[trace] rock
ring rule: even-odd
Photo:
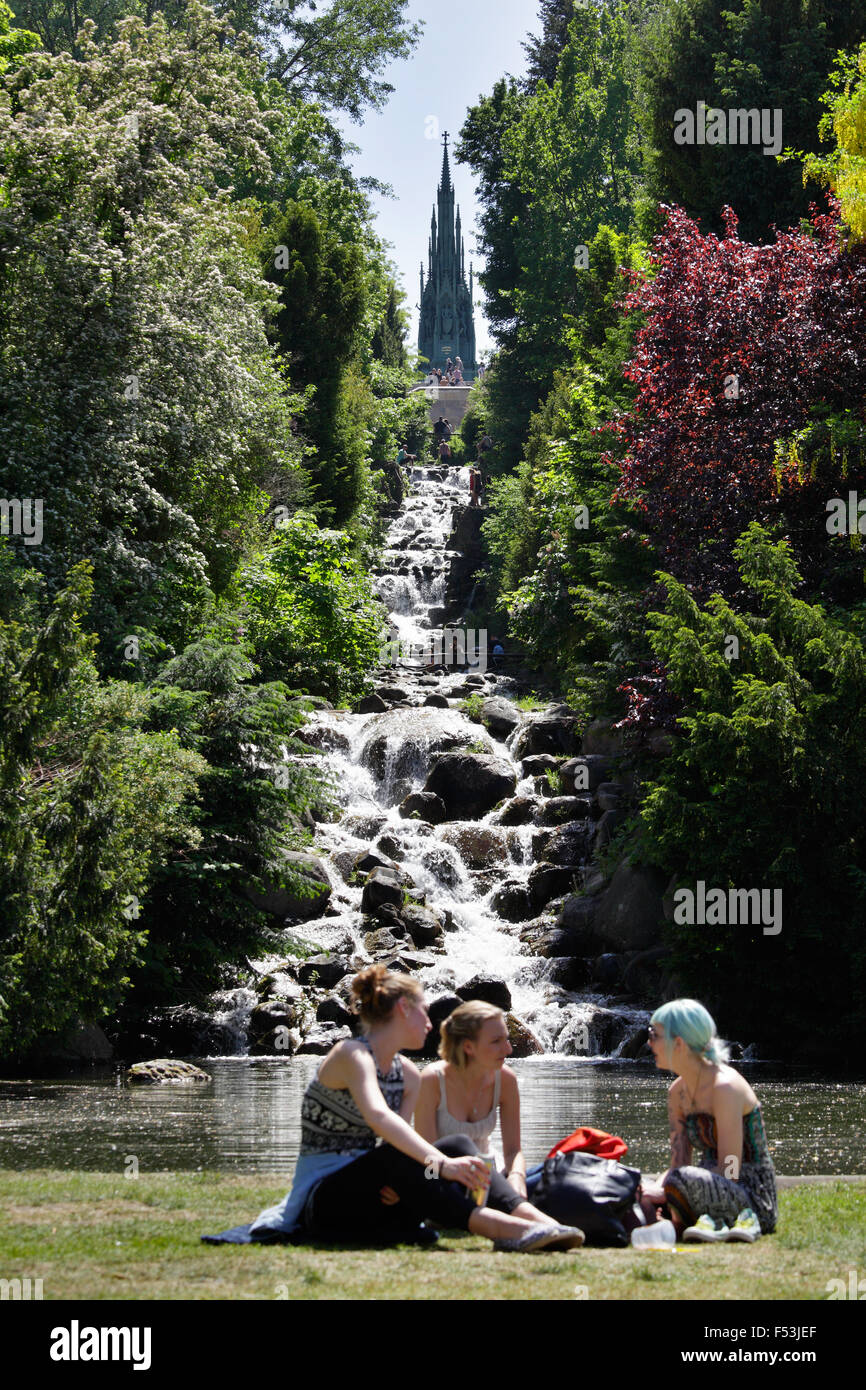
[[[376,687],[375,693],[381,700],[393,702],[398,701],[404,701],[408,699],[408,691],[399,686],[394,686],[385,685]]]
[[[373,851],[388,857],[384,867],[389,867],[405,857],[405,849],[395,835],[391,833],[381,835]],[[376,867],[370,864],[369,868]]]
[[[660,944],[661,926],[663,919],[662,895],[665,884],[664,876],[655,869],[643,866],[634,866],[624,861],[617,866],[609,886],[600,902],[596,922],[598,936],[612,949],[622,951],[643,951]]]
[[[357,703],[355,707],[357,713],[361,714],[382,713],[388,710],[389,705],[380,695],[371,693],[363,697]]]
[[[503,826],[515,826],[530,823],[539,804],[535,797],[518,796],[509,800],[497,815],[496,823]]]
[[[442,924],[432,911],[414,904],[407,904],[401,911],[400,915],[416,947],[431,946],[437,944],[443,935],[444,929]]]
[[[326,989],[332,989],[349,970],[349,961],[346,956],[328,954],[310,956],[299,965],[298,972],[300,983],[306,986],[314,984]]]
[[[571,933],[575,940],[591,949],[599,940],[595,925],[599,907],[599,899],[581,894],[566,896],[556,921],[556,925],[558,929]]]
[[[493,737],[503,739],[509,736],[522,722],[522,714],[513,703],[502,697],[494,696],[484,700],[481,707],[480,716],[481,721]]]
[[[302,1036],[300,1031],[296,1028],[279,1027],[266,1033],[260,1035],[250,1041],[250,1055],[285,1056],[293,1055],[301,1044]]]
[[[511,993],[506,983],[497,977],[481,975],[476,975],[464,984],[458,987],[456,992],[463,1001],[480,1000],[488,1003],[507,1012],[511,1009]]]
[[[431,824],[439,824],[447,819],[447,811],[444,801],[435,793],[423,791],[409,794],[400,804],[398,808],[400,816],[407,818],[417,814],[420,819]]]
[[[440,1027],[443,1020],[457,1007],[464,1001],[459,996],[453,993],[446,993],[431,1000],[428,1004],[428,1013],[432,1026],[431,1030],[426,1039],[421,1055],[425,1057],[432,1058],[437,1056],[441,1036]]]
[[[502,831],[488,826],[457,825],[447,827],[440,835],[440,839],[456,848],[467,866],[472,869],[479,869],[510,861],[506,841]]]
[[[44,1048],[40,1044],[40,1055],[62,1061],[97,1063],[110,1061],[114,1054],[114,1048],[100,1025],[77,1020],[59,1039],[46,1041]]]
[[[352,1030],[357,1021],[357,1017],[348,1010],[342,1000],[335,994],[330,994],[318,1004],[316,1011],[316,1020],[320,1023],[332,1023],[340,1027],[346,1027]]]
[[[550,863],[563,866],[576,867],[586,858],[589,848],[589,836],[584,823],[572,821],[561,826],[549,836],[544,853],[544,860]]]
[[[436,754],[464,748],[472,741],[471,731],[466,729],[453,711],[419,707],[411,710],[401,709],[378,715],[369,721],[360,753],[360,760],[388,790],[409,782],[394,800],[400,800],[411,791],[411,783]]]
[[[532,755],[522,759],[521,768],[524,776],[542,776],[549,772],[555,771],[565,759],[559,755],[548,753]]]
[[[391,931],[385,927],[369,932],[364,937],[364,948],[374,957],[393,952],[398,948],[397,940]]]
[[[427,695],[423,702],[424,706],[436,708],[449,708],[449,700],[443,695],[435,692]]]
[[[402,917],[402,910],[392,903],[381,903],[372,915],[372,920],[380,927],[387,928],[397,939],[406,935],[406,927]]]
[[[529,875],[528,888],[531,902],[535,912],[558,895],[569,892],[573,887],[574,873],[573,869],[543,863],[535,867]]]
[[[334,751],[348,752],[350,748],[350,740],[346,734],[328,725],[314,724],[295,731],[293,737],[308,746],[315,748],[320,751],[330,752]]]
[[[441,796],[449,819],[476,819],[486,814],[501,800],[513,794],[516,786],[516,776],[509,764],[492,755],[463,752],[444,753],[437,759],[428,775],[425,790]]]
[[[592,842],[593,853],[597,854],[607,847],[611,840],[616,829],[623,822],[623,812],[616,810],[606,810],[597,823]]]
[[[588,818],[590,813],[591,805],[588,799],[571,796],[550,797],[538,804],[535,820],[539,825],[556,825]]]
[[[596,791],[596,798],[600,808],[603,812],[619,810],[621,803],[624,789],[620,783],[606,782],[599,785]]]
[[[322,1022],[318,1024],[304,1039],[296,1050],[297,1055],[325,1055],[339,1042],[351,1039],[352,1035],[350,1028],[346,1026],[341,1026],[335,1023]]]
[[[540,1041],[527,1025],[513,1013],[507,1013],[506,1020],[510,1041],[513,1049],[512,1056],[518,1058],[542,1054],[544,1049]]]
[[[249,1032],[252,1037],[257,1037],[271,1032],[276,1029],[282,1028],[287,1030],[297,1025],[301,1020],[301,1011],[293,1001],[274,998],[259,1003],[252,1009],[249,1022]]]
[[[613,764],[609,758],[599,755],[582,755],[568,760],[560,766],[559,771],[565,788],[572,796],[595,792],[602,783],[611,779]]]
[[[521,727],[513,746],[513,756],[517,759],[522,759],[530,755],[552,753],[569,755],[577,752],[579,744],[576,728],[576,717],[572,714],[553,714],[546,711],[541,715],[529,718]]]
[[[612,988],[620,983],[622,971],[621,957],[614,953],[603,953],[594,960],[592,966],[592,977],[593,981],[607,988]]]
[[[387,817],[383,815],[353,815],[345,818],[341,826],[351,835],[360,840],[371,842],[377,837],[387,822]]]
[[[395,868],[383,867],[376,868],[369,874],[363,889],[361,904],[361,910],[365,913],[374,912],[382,903],[392,903],[398,907],[403,906],[404,892],[409,882],[408,877]]]
[[[648,1042],[648,1030],[646,1025],[641,1025],[626,1038],[619,1052],[620,1058],[632,1060],[638,1056]]]
[[[592,721],[584,732],[581,742],[581,749],[584,754],[618,757],[624,753],[626,748],[626,731],[615,729],[612,719],[599,718]]]
[[[370,848],[356,858],[354,862],[355,871],[360,874],[368,874],[379,868],[391,870],[399,870],[396,862],[377,849]]]
[[[550,969],[546,976],[550,981],[571,992],[582,990],[589,984],[590,974],[588,962],[583,956],[550,957]]]
[[[331,887],[325,867],[319,858],[312,854],[299,851],[284,851],[283,856],[288,876],[296,880],[297,886],[275,886],[262,893],[247,887],[245,891],[247,898],[256,907],[283,921],[305,921],[322,915],[331,895]]]
[[[513,922],[526,921],[535,914],[528,889],[524,884],[512,883],[506,883],[494,893],[490,905],[492,910],[506,921]]]
[[[130,1067],[126,1074],[128,1081],[132,1084],[159,1084],[173,1082],[207,1082],[212,1079],[209,1074],[188,1062],[171,1059],[157,1059],[150,1061],[137,1063]]]

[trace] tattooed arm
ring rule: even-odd
[[[671,1151],[670,1170],[690,1164],[692,1157],[692,1145],[685,1126],[684,1098],[682,1081],[678,1077],[668,1090],[668,1113]],[[664,1184],[664,1176],[660,1181]]]

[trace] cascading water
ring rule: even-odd
[[[392,703],[391,709],[365,714],[320,710],[310,717],[343,808],[340,821],[317,825],[315,846],[326,867],[333,890],[326,913],[292,932],[318,948],[347,954],[353,971],[372,959],[363,942],[373,923],[361,913],[362,884],[354,881],[355,860],[371,850],[399,865],[425,896],[427,907],[448,927],[435,954],[414,950],[409,957],[429,997],[456,990],[476,974],[496,978],[508,985],[514,1014],[527,1026],[543,1050],[596,1056],[646,1019],[640,1011],[619,1008],[620,1036],[599,1047],[597,1021],[606,1000],[598,994],[572,992],[549,980],[552,962],[530,954],[519,936],[527,924],[505,921],[491,903],[505,876],[512,885],[526,884],[534,864],[533,839],[539,832],[538,824],[502,825],[496,809],[479,818],[432,823],[401,815],[397,805],[410,793],[422,790],[436,754],[457,749],[491,753],[513,770],[516,797],[535,795],[537,787],[511,753],[516,734],[497,739],[459,709],[461,699],[473,691],[485,696],[513,694],[515,682],[494,672],[442,670],[435,673],[404,653],[429,644],[431,631],[442,619],[449,567],[455,555],[447,549],[455,509],[468,502],[468,470],[413,469],[413,490],[390,525],[377,587],[404,655],[399,663],[382,669],[380,686]],[[430,696],[441,697],[431,706],[423,703]]]

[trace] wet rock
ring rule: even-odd
[[[256,907],[283,921],[305,921],[322,915],[331,895],[331,887],[324,864],[314,854],[297,851],[285,851],[283,855],[287,876],[293,881],[290,886],[274,886],[262,894],[248,887],[244,891],[249,901]]]
[[[100,1025],[78,1021],[65,1032],[61,1038],[48,1041],[40,1049],[40,1057],[49,1057],[53,1060],[92,1063],[107,1062],[113,1058],[114,1048]]]
[[[440,795],[446,807],[449,819],[476,819],[486,814],[502,799],[513,795],[516,785],[516,775],[508,763],[492,755],[463,752],[444,753],[437,759],[428,775],[425,790]]]
[[[532,755],[522,759],[521,768],[524,776],[537,777],[556,770],[565,759],[560,755],[549,753]]]
[[[318,1004],[316,1011],[316,1021],[320,1023],[333,1023],[340,1027],[346,1027],[353,1030],[357,1023],[357,1017],[350,1012],[341,998],[335,994],[330,994]]]
[[[412,973],[436,964],[436,959],[431,953],[408,949],[401,945],[398,955],[387,962],[387,969],[398,969]]]
[[[535,913],[555,897],[573,888],[574,873],[573,869],[543,863],[535,867],[529,875],[528,888],[531,902]]]
[[[352,1035],[350,1028],[346,1026],[341,1026],[335,1023],[322,1022],[317,1024],[306,1036],[296,1050],[297,1055],[326,1055],[338,1042],[351,1039]]]
[[[647,1026],[641,1025],[626,1038],[619,1052],[620,1058],[632,1060],[636,1059],[648,1043],[648,1031]]]
[[[464,1002],[472,1000],[480,1000],[488,1003],[507,1012],[511,1009],[511,994],[508,986],[504,980],[493,976],[475,975],[463,985],[458,986],[456,992]]]
[[[361,840],[372,842],[387,823],[387,817],[383,815],[349,815],[342,821],[342,827],[351,835]]]
[[[566,896],[556,921],[557,928],[570,933],[581,942],[593,943],[599,939],[595,927],[599,906],[599,898],[581,894]]]
[[[565,824],[552,832],[547,841],[543,858],[550,863],[563,866],[576,867],[586,858],[589,848],[589,836],[584,822],[572,822]]]
[[[388,710],[389,705],[380,695],[371,693],[361,698],[355,706],[356,712],[361,714],[382,713]]]
[[[398,868],[396,862],[378,849],[370,848],[354,860],[354,870],[360,874],[368,874],[379,868],[394,870]]]
[[[509,1037],[512,1047],[512,1057],[519,1058],[542,1054],[544,1050],[543,1045],[527,1024],[512,1013],[507,1013],[506,1020]]]
[[[388,862],[382,866],[386,867],[405,858],[405,848],[393,833],[389,832],[381,836],[374,848],[374,852],[378,852],[387,857]]]
[[[623,972],[623,987],[639,995],[658,997],[661,986],[662,976],[669,962],[669,952],[665,946],[657,946],[638,953],[630,959]]]
[[[363,913],[371,913],[384,903],[392,903],[398,907],[403,906],[404,894],[409,882],[408,877],[394,867],[375,867],[367,879],[362,892],[361,909]]]
[[[295,1003],[301,1001],[304,997],[304,990],[289,975],[281,971],[275,970],[260,978],[257,987],[257,993],[260,1000],[275,999]]]
[[[550,967],[545,978],[571,992],[582,990],[589,984],[590,978],[589,964],[584,956],[569,956],[549,957]]]
[[[306,986],[314,984],[326,989],[332,989],[349,970],[349,960],[343,955],[320,954],[309,957],[300,964],[298,971],[300,983]]]
[[[393,710],[370,721],[368,733],[360,751],[360,760],[380,782],[390,785],[421,776],[434,755],[466,747],[471,741],[471,730],[455,726],[456,716],[453,712],[420,707],[413,710]],[[404,796],[412,789],[407,787]]]
[[[374,957],[392,952],[398,948],[397,940],[392,932],[386,928],[380,928],[365,934],[364,941],[365,949]]]
[[[164,1058],[132,1064],[125,1075],[130,1084],[163,1084],[173,1082],[207,1082],[212,1079],[208,1073],[185,1061]]]
[[[613,769],[612,759],[599,755],[582,755],[568,760],[561,765],[559,770],[565,790],[574,795],[594,793],[601,784],[610,780]]]
[[[513,756],[519,760],[531,755],[550,753],[570,755],[577,752],[579,745],[576,724],[576,717],[572,714],[550,714],[546,712],[539,716],[531,717],[522,725],[513,745]]]
[[[513,703],[500,696],[494,696],[484,700],[481,707],[480,716],[481,721],[493,737],[500,739],[505,739],[521,724],[523,716]]]
[[[301,1011],[295,1003],[289,1000],[274,998],[258,1003],[251,1012],[248,1031],[251,1038],[256,1038],[280,1028],[287,1030],[298,1025],[301,1020]]]
[[[438,708],[449,708],[449,701],[444,695],[434,692],[427,695],[423,702],[424,706]]]
[[[665,887],[664,876],[653,868],[632,865],[623,860],[616,868],[609,887],[604,894],[599,905],[596,927],[600,938],[612,949],[622,951],[642,951],[661,944],[660,940],[663,911],[662,895]]]
[[[596,855],[604,850],[610,842],[616,829],[623,821],[623,812],[616,810],[605,810],[597,824],[592,841],[593,851]]]
[[[467,866],[472,869],[481,869],[495,864],[509,862],[509,857],[506,841],[502,832],[491,827],[470,825],[447,826],[440,836],[441,840],[454,846],[458,851]]]
[[[592,978],[595,983],[607,988],[612,988],[620,983],[622,972],[622,964],[620,956],[615,953],[608,952],[598,956],[592,963]]]
[[[400,915],[416,947],[432,946],[438,944],[442,937],[444,930],[443,925],[431,910],[413,904],[407,904],[402,910]]]
[[[280,1026],[250,1040],[250,1054],[258,1056],[290,1056],[296,1052],[301,1043],[302,1035],[299,1029]]]
[[[496,823],[503,826],[515,826],[530,823],[539,804],[535,797],[518,796],[509,800],[497,815]]]
[[[409,794],[401,803],[398,808],[400,815],[405,818],[411,817],[417,813],[420,819],[431,824],[438,824],[444,822],[448,816],[444,801],[435,793],[423,791]]]
[[[350,751],[350,738],[341,730],[336,729],[329,725],[315,724],[303,728],[295,732],[293,736],[300,742],[321,751],[330,752],[334,751],[345,752]]]
[[[534,910],[528,889],[524,884],[507,883],[495,892],[491,900],[491,909],[506,921],[513,922],[526,921],[534,915]]]
[[[591,809],[591,805],[588,799],[569,796],[558,796],[549,798],[537,804],[535,820],[538,824],[551,826],[588,818]]]
[[[376,686],[375,693],[381,700],[391,702],[404,701],[408,699],[408,691],[401,686],[393,685]]]

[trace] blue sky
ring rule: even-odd
[[[506,71],[520,77],[525,70],[525,57],[521,45],[527,34],[539,30],[535,0],[411,0],[407,10],[412,20],[424,21],[424,33],[411,58],[391,65],[386,76],[395,89],[384,111],[368,113],[362,127],[344,122],[345,133],[361,150],[350,162],[358,175],[371,175],[391,184],[396,200],[374,198],[378,232],[394,246],[390,254],[400,272],[412,314],[410,346],[417,346],[419,262],[426,262],[430,217],[442,162],[441,133],[448,128],[455,141],[467,111]],[[473,233],[477,211],[471,172],[452,160],[452,175],[463,222],[467,269],[470,258],[479,268]],[[482,293],[475,283],[477,351],[482,355],[491,342],[478,303]],[[428,138],[432,116],[438,121],[439,139]]]

